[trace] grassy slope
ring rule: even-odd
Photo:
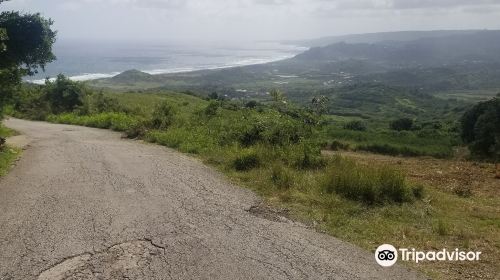
[[[368,250],[372,250],[382,243],[389,243],[402,247],[406,246],[421,249],[433,250],[445,247],[449,249],[460,248],[475,250],[482,250],[486,260],[478,265],[474,264],[459,265],[452,263],[426,263],[415,267],[439,279],[461,279],[465,276],[476,278],[481,275],[491,279],[499,273],[497,256],[500,249],[500,221],[497,214],[500,209],[497,196],[489,197],[479,193],[469,197],[460,197],[444,186],[424,180],[428,174],[410,180],[426,185],[425,198],[412,203],[390,204],[371,206],[344,198],[334,193],[325,192],[324,186],[325,174],[334,171],[340,166],[333,163],[328,164],[327,170],[298,170],[285,165],[275,168],[273,164],[263,164],[245,172],[235,170],[232,163],[235,156],[264,148],[258,146],[250,149],[246,149],[233,145],[221,146],[216,143],[217,139],[224,138],[250,115],[260,115],[253,111],[242,111],[221,110],[217,115],[202,123],[197,123],[196,115],[207,106],[208,102],[192,96],[172,93],[151,95],[135,94],[113,94],[123,103],[133,107],[143,116],[151,115],[151,109],[162,100],[169,100],[175,107],[177,112],[173,126],[165,131],[150,131],[146,136],[147,140],[175,148],[184,152],[195,153],[207,163],[214,166],[226,174],[237,183],[252,189],[264,197],[273,206],[290,208],[290,215],[307,223],[312,223],[322,230],[332,235],[359,245]],[[53,116],[51,121],[97,126],[111,120],[96,116],[86,118],[73,115]],[[134,117],[121,115],[112,117],[111,123],[115,122],[115,129],[122,130],[135,122]],[[263,150],[268,154],[265,161],[271,161],[280,151]],[[399,166],[399,161],[390,163],[379,162],[377,165]],[[358,159],[359,162],[373,165],[373,161]],[[469,180],[475,180],[472,173]],[[101,127],[111,126],[107,124]]]

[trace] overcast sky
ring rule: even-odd
[[[273,40],[311,38],[332,35],[403,30],[468,29],[500,29],[500,0],[11,0],[0,5],[0,10],[19,10],[29,12],[39,12],[55,21],[55,27],[59,32],[58,40],[71,39],[121,39],[148,41],[177,41],[260,40]]]

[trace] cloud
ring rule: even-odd
[[[468,0],[392,0],[392,3],[391,7],[395,9],[416,9],[439,8],[456,8],[468,6],[479,6],[498,5],[500,4],[500,0],[472,0],[474,1]]]
[[[221,39],[234,40],[307,38],[352,33],[360,33],[395,30],[461,29],[500,29],[500,0],[43,0],[15,0],[0,4],[0,9],[39,12],[55,20],[60,36],[99,38],[132,38],[176,40],[181,39],[192,40],[216,40]]]

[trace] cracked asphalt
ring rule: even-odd
[[[382,268],[376,264],[373,254],[350,244],[312,230],[300,224],[284,219],[272,219],[250,213],[261,201],[252,192],[231,184],[220,174],[197,160],[161,146],[121,139],[120,134],[105,130],[14,119],[7,119],[5,124],[25,135],[29,142],[21,158],[7,176],[0,180],[0,279],[242,279],[422,279],[421,275],[400,266]]]

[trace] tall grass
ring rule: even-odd
[[[416,197],[412,189],[401,172],[385,166],[380,167],[362,166],[353,161],[339,157],[335,157],[328,168],[323,182],[326,193],[335,193],[352,200],[370,204],[399,203],[414,201]]]

